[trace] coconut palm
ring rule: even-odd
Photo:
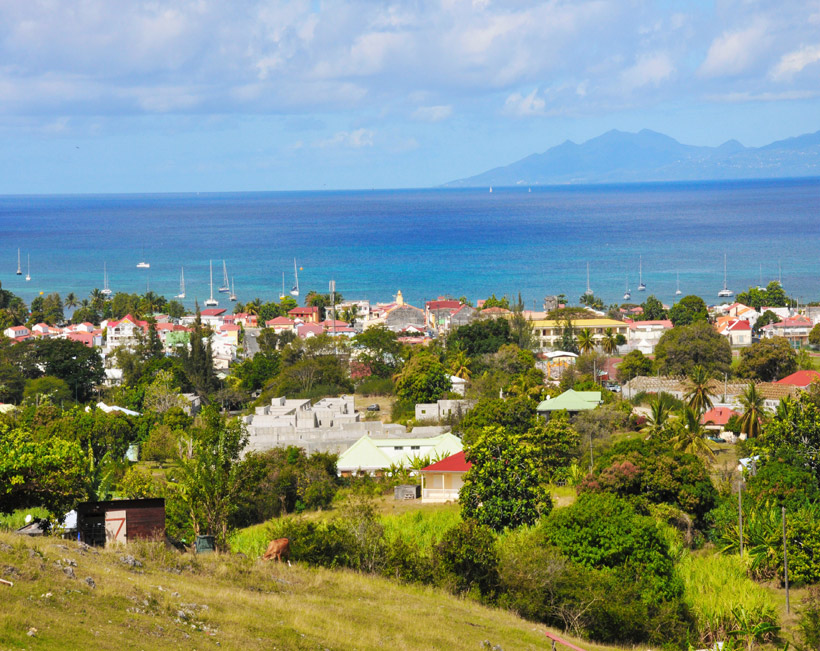
[[[744,410],[741,419],[741,432],[746,434],[750,438],[756,437],[760,435],[762,428],[762,420],[764,416],[764,404],[765,398],[758,390],[754,383],[750,382],[749,386],[744,391],[740,398],[740,403]],[[790,409],[787,405],[784,409]]]
[[[641,431],[649,438],[659,435],[665,428],[671,415],[671,400],[669,394],[661,392],[650,401],[650,414],[647,418],[646,425]]]
[[[89,296],[92,307],[97,311],[101,311],[103,307],[105,300],[105,296],[99,288],[96,288],[91,291]]]
[[[685,406],[679,416],[679,420],[677,424],[677,434],[669,440],[673,448],[680,451],[708,458],[713,461],[716,457],[705,437],[706,431],[700,422],[700,414],[690,406]]]
[[[797,414],[797,403],[792,397],[788,395],[781,399],[776,408],[774,418],[779,421],[784,422],[789,422],[793,420]]]
[[[685,397],[690,407],[699,415],[710,409],[713,405],[711,398],[713,394],[709,385],[711,380],[705,368],[700,365],[696,365],[689,376],[688,385],[689,390]]]
[[[605,328],[604,335],[601,343],[604,353],[608,355],[612,355],[616,348],[615,334],[612,328]]]
[[[72,309],[77,307],[79,303],[77,298],[74,292],[69,292],[65,298],[64,304],[66,308]]]
[[[459,349],[452,357],[450,365],[450,372],[455,376],[466,380],[470,378],[472,372],[469,367],[471,361],[467,354],[463,349]]]
[[[261,307],[262,303],[261,299],[257,297],[245,304],[245,311],[250,315],[258,315],[259,311]]]
[[[584,328],[578,335],[577,342],[580,352],[583,354],[593,351],[595,344],[591,330],[588,328]]]

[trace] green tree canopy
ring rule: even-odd
[[[510,304],[509,300],[507,296],[503,296],[502,298],[496,298],[495,294],[493,294],[485,300],[483,304],[481,309],[486,309],[494,307],[510,310]]]
[[[650,295],[642,305],[643,309],[643,313],[641,316],[641,320],[662,320],[667,318],[667,313],[660,300],[653,295]]]
[[[740,293],[735,297],[738,302],[758,310],[764,307],[785,307],[789,305],[791,300],[786,294],[781,284],[777,281],[770,281],[766,288],[762,290],[751,287],[745,292]]]
[[[391,377],[402,362],[402,345],[398,341],[397,334],[383,325],[379,325],[368,328],[361,333],[353,336],[353,348],[357,355],[356,359],[369,368],[372,375],[385,378]]]
[[[765,338],[740,351],[740,361],[737,371],[738,375],[742,377],[769,382],[781,379],[797,370],[798,366],[796,354],[794,350],[786,339],[781,337]]]
[[[689,325],[698,321],[706,321],[708,318],[708,312],[706,304],[700,296],[690,295],[683,298],[670,308],[668,315],[674,326],[682,326]]]
[[[638,376],[648,376],[654,374],[654,365],[652,360],[646,356],[638,349],[628,352],[617,367],[617,372],[619,380],[624,381],[628,381]]]
[[[395,383],[397,397],[415,404],[435,402],[451,390],[451,383],[448,372],[444,366],[434,355],[427,351],[419,351],[405,364]]]
[[[451,333],[447,340],[447,346],[457,346],[463,349],[469,357],[475,357],[484,354],[496,352],[503,345],[513,343],[513,339],[509,321],[504,318],[485,318],[476,320],[472,323],[459,327]]]
[[[702,366],[710,376],[722,375],[729,372],[732,359],[731,347],[727,339],[715,331],[711,325],[704,321],[696,321],[690,325],[674,327],[663,334],[655,349],[655,362],[664,375],[689,375],[697,364]]]

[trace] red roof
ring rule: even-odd
[[[318,314],[319,310],[318,306],[306,306],[304,307],[297,307],[289,310],[288,314],[301,315],[305,315]]]
[[[279,316],[275,318],[267,321],[266,320],[265,325],[269,327],[279,325],[293,326],[294,322],[286,317]]]
[[[809,386],[814,381],[820,380],[820,373],[813,370],[800,370],[776,382],[776,384],[782,384],[796,386],[804,388]]]
[[[456,300],[437,300],[435,301],[428,301],[426,305],[428,310],[449,309],[455,309],[461,306],[460,301]]]
[[[240,331],[240,328],[241,329],[239,325],[229,324],[225,324],[220,327],[220,331],[227,332]]]
[[[226,308],[209,308],[207,309],[201,310],[200,314],[203,316],[212,317],[216,317],[220,316],[226,312]]]
[[[732,417],[741,415],[727,407],[714,407],[702,415],[700,422],[704,425],[711,423],[715,425],[725,426]]]
[[[466,472],[471,468],[472,464],[466,460],[464,450],[421,469],[422,472],[426,471],[443,472]]]

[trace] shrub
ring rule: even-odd
[[[786,506],[790,512],[797,510],[808,502],[816,501],[820,496],[816,477],[812,471],[804,466],[795,464],[800,462],[789,454],[781,454],[762,464],[755,475],[748,480],[747,495],[754,501],[761,504],[767,502],[781,506]]]
[[[815,649],[820,648],[820,586],[812,586],[802,601],[802,607],[799,613],[798,628],[800,632],[802,640],[806,648]]]
[[[445,580],[457,594],[476,590],[479,596],[490,599],[495,593],[499,585],[498,568],[498,557],[495,547],[495,535],[489,527],[474,520],[465,520],[447,531],[437,549],[441,569],[447,574]]]
[[[178,447],[179,443],[177,435],[172,432],[171,428],[167,425],[160,425],[152,428],[146,440],[142,445],[141,454],[142,459],[149,461],[165,462],[175,458],[178,453]]]
[[[375,376],[370,376],[362,381],[357,387],[357,393],[364,395],[387,396],[392,395],[394,387],[392,380],[389,378],[382,378]]]

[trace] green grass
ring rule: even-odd
[[[271,563],[222,553],[197,557],[154,543],[133,544],[122,550],[85,550],[75,543],[52,538],[31,539],[0,532],[0,569],[14,587],[0,586],[0,638],[2,647],[55,650],[85,648],[106,649],[389,649],[393,650],[452,649],[481,649],[485,640],[506,649],[548,649],[542,626],[521,619],[506,611],[486,607],[433,588],[401,585],[385,579],[353,573]],[[129,567],[120,560],[126,552],[141,561],[142,567]],[[613,648],[573,640],[576,644],[593,651]],[[85,581],[92,577],[95,588]],[[71,568],[73,579],[63,568]]]
[[[26,524],[25,519],[28,514],[35,518],[39,518],[46,519],[50,516],[47,510],[39,507],[28,509],[23,509],[17,510],[9,514],[0,514],[0,531],[6,530],[10,531],[14,531],[22,527]]]

